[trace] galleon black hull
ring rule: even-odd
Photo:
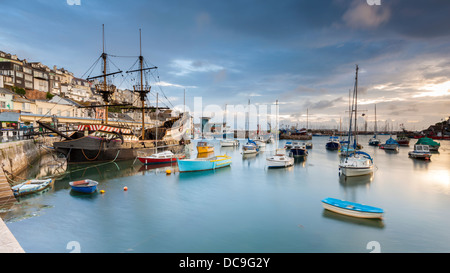
[[[137,149],[135,149],[123,144],[121,140],[117,139],[113,140],[105,140],[104,138],[87,136],[76,139],[56,142],[53,145],[57,152],[64,154],[69,162],[93,162],[117,160],[123,160],[134,159],[137,155]]]

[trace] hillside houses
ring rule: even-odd
[[[77,77],[71,72],[64,68],[50,67],[40,62],[30,62],[15,55],[0,51],[0,121],[7,120],[0,124],[0,129],[9,128],[18,128],[22,126],[37,125],[36,121],[44,118],[55,117],[64,122],[76,124],[85,119],[95,119],[99,122],[103,122],[105,113],[103,107],[88,107],[95,105],[103,105],[103,100],[94,88],[96,83]],[[111,104],[130,104],[137,107],[141,107],[138,97],[133,91],[127,89],[123,90],[117,89],[111,99]],[[108,113],[108,119],[112,121],[116,120],[129,121],[140,121],[142,117],[140,112],[134,111],[126,111],[120,114],[117,110]],[[152,117],[146,117],[145,122],[151,122]]]

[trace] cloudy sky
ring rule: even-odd
[[[203,106],[215,104],[219,106],[244,104],[270,105],[279,100],[282,122],[306,126],[306,109],[309,113],[310,127],[338,127],[340,119],[346,123],[349,90],[354,88],[355,64],[359,64],[359,109],[367,110],[365,118],[370,129],[373,125],[375,103],[377,108],[378,127],[383,128],[388,124],[395,129],[402,123],[409,129],[419,130],[450,116],[450,2],[446,0],[381,0],[381,5],[369,5],[366,0],[226,0],[188,0],[110,1],[79,0],[80,5],[68,5],[78,0],[0,0],[0,50],[15,54],[20,58],[66,68],[79,77],[86,73],[101,54],[102,46],[102,24],[105,24],[106,51],[112,56],[113,63],[125,71],[133,65],[139,52],[139,28],[142,29],[143,54],[149,65],[159,66],[151,79],[152,90],[165,92],[160,102],[169,106],[183,104],[183,91],[186,90],[186,105],[194,108],[194,97],[201,97]],[[116,83],[121,88],[129,88],[130,81],[124,76],[116,77]]]

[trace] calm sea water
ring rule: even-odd
[[[338,176],[338,153],[324,149],[328,137],[313,137],[313,147],[305,160],[297,160],[295,166],[285,169],[266,169],[265,164],[266,152],[245,158],[240,154],[240,148],[222,148],[215,140],[215,154],[227,154],[233,157],[232,166],[214,171],[165,174],[166,169],[177,169],[172,166],[154,168],[131,161],[113,163],[70,166],[64,175],[56,180],[54,187],[48,191],[20,199],[19,203],[3,214],[4,221],[26,252],[71,252],[74,244],[82,252],[100,252],[104,253],[143,252],[163,253],[170,252],[257,252],[301,252],[370,252],[373,240],[381,252],[450,252],[450,237],[447,230],[450,225],[450,141],[441,141],[440,153],[434,153],[430,162],[410,159],[407,154],[417,140],[411,140],[411,147],[400,147],[399,153],[391,153],[367,145],[369,136],[360,136],[360,143],[364,145],[364,150],[373,156],[376,168],[373,176],[346,178]],[[380,207],[386,211],[383,221],[358,219],[336,214],[323,209],[321,199],[333,197]],[[72,193],[68,182],[88,177],[100,182],[98,189],[104,190],[105,194],[81,195]],[[390,136],[379,136],[383,142]],[[286,141],[280,140],[279,147],[283,146]],[[265,150],[273,149],[273,145],[269,144]]]

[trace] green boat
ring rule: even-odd
[[[429,146],[429,150],[432,151],[438,151],[439,147],[440,147],[440,143],[437,142],[432,139],[427,137],[419,138],[416,144],[427,145]]]

